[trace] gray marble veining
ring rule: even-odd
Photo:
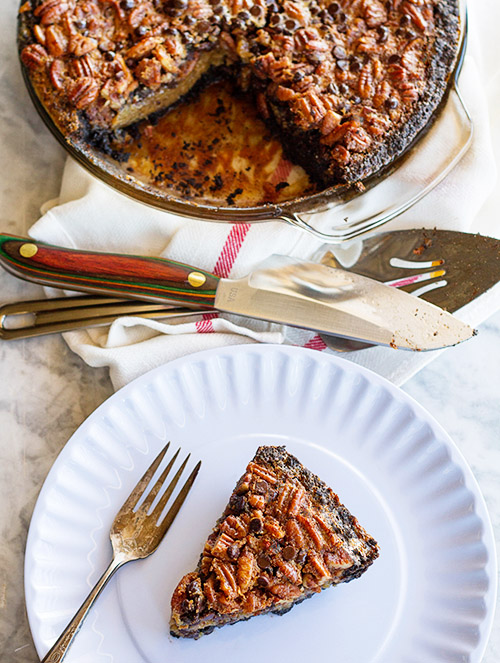
[[[91,369],[69,350],[60,336],[0,344],[0,643],[1,663],[33,663],[37,658],[32,642],[25,610],[23,583],[24,550],[29,523],[38,493],[57,455],[75,430],[113,391],[105,369]],[[478,338],[463,345],[452,354],[443,353],[407,383],[403,388],[437,419],[454,440],[472,468],[488,505],[497,541],[500,536],[500,312],[482,325]],[[18,66],[14,34],[17,0],[3,0],[0,9],[0,142],[2,173],[0,180],[1,230],[24,234],[37,217],[40,204],[57,195],[65,155],[36,114],[26,93]],[[16,280],[0,271],[1,302],[40,296],[40,288]],[[497,663],[500,659],[500,609],[497,614],[483,663]]]

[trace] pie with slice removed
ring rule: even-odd
[[[330,586],[359,578],[379,555],[378,544],[363,528],[329,487],[282,447],[261,446],[238,482],[221,517],[207,539],[196,570],[182,577],[173,594],[170,631],[173,636],[197,639],[219,627],[269,612],[284,614],[296,604]]]
[[[456,62],[460,36],[459,0],[23,0],[20,7],[19,44],[21,63],[39,99],[64,137],[105,146],[111,135],[120,137],[122,129],[153,113],[170,108],[189,93],[221,75],[230,77],[241,91],[250,95],[269,128],[279,137],[290,159],[303,167],[314,181],[326,187],[345,184],[357,186],[401,156],[434,116],[449,87],[448,82]]]

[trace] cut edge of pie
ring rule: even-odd
[[[327,485],[281,446],[261,446],[239,480],[222,515],[208,537],[196,569],[183,577],[174,591],[171,602],[170,634],[174,636],[198,639],[216,628],[270,612],[282,615],[295,605],[332,585],[350,581],[361,576],[379,555],[379,546]]]

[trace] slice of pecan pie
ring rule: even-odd
[[[172,596],[171,635],[198,639],[218,627],[269,612],[284,614],[296,604],[330,586],[358,578],[378,556],[378,544],[361,526],[330,488],[282,447],[262,446],[248,465],[245,473],[238,482],[223,513],[206,542],[196,570],[183,576]]]
[[[64,135],[106,144],[101,135],[115,132],[156,111],[169,108],[191,90],[224,73],[253,98],[261,116],[279,137],[290,157],[320,185],[356,184],[379,172],[405,151],[422,129],[428,125],[445,95],[458,52],[459,22],[458,0],[25,0],[20,9],[19,43],[21,60],[39,99]]]

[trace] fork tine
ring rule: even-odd
[[[198,461],[173,503],[169,510],[163,519],[158,525],[160,532],[160,536],[163,536],[168,530],[176,516],[186,497],[189,492],[191,487],[195,480],[201,466],[201,461]]]
[[[162,487],[180,452],[180,447],[174,455],[148,494],[139,508],[147,512],[152,503]]]
[[[119,512],[122,513],[133,510],[146,488],[157,469],[161,463],[170,445],[169,441],[155,459],[146,471],[140,480],[136,485],[124,503]]]
[[[178,470],[153,510],[151,514],[151,517],[158,519],[165,507],[177,484],[185,468],[190,457],[189,453]]]

